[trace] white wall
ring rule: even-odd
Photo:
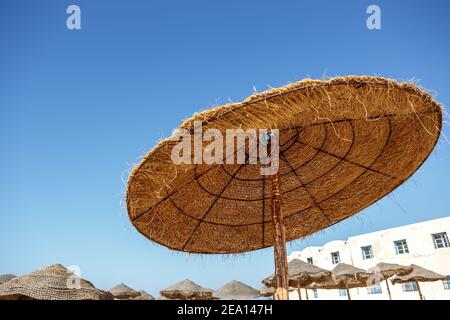
[[[306,262],[308,257],[312,257],[314,264],[322,268],[330,270],[334,267],[331,261],[331,253],[336,251],[340,253],[341,262],[353,265],[360,268],[368,269],[380,262],[398,263],[405,265],[415,264],[444,275],[450,275],[450,248],[444,248],[436,249],[431,234],[445,232],[450,236],[450,217],[446,217],[419,223],[351,237],[346,241],[332,241],[321,247],[308,247],[301,251],[292,252],[288,259],[299,259]],[[425,299],[450,299],[450,290],[445,290],[442,281],[427,283],[419,283]],[[389,299],[384,281],[381,285],[382,294],[368,294],[367,288],[357,288],[349,290],[353,300],[364,299]],[[404,292],[401,285],[393,285],[389,282],[391,292],[393,299],[402,299],[406,300],[419,298],[418,292]],[[318,299],[347,299],[347,297],[340,297],[338,290],[324,290],[318,289]],[[394,241],[406,238],[409,254],[396,255]],[[364,260],[362,256],[361,247],[371,245],[375,258]],[[298,292],[291,292],[291,299],[298,299]],[[313,300],[313,292],[309,289],[309,298]],[[305,297],[304,290],[301,297]]]

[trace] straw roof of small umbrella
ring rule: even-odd
[[[161,296],[170,299],[193,300],[207,300],[212,299],[213,291],[209,289],[204,288],[188,279],[179,282],[165,289],[160,291]]]
[[[17,277],[1,285],[0,286],[0,299],[13,300],[27,299],[50,300],[112,300],[113,298],[111,294],[95,288],[93,284],[83,279],[75,278],[77,277],[62,265],[56,264],[36,271],[26,275]],[[79,280],[80,288],[75,287],[74,280]]]
[[[325,281],[317,283],[311,283],[308,287],[314,288],[329,289],[346,289],[347,293],[348,300],[351,300],[350,292],[349,289],[353,288],[362,287],[366,287],[369,279],[373,277],[373,273],[367,271],[353,266],[348,264],[343,263],[339,263],[331,272],[332,276],[330,280]]]
[[[260,296],[265,297],[272,297],[274,295],[275,291],[273,287],[269,287],[265,285],[263,285],[260,289]]]
[[[163,140],[148,153],[139,164],[131,170],[126,193],[127,208],[130,220],[140,233],[153,241],[171,249],[193,253],[216,254],[240,253],[274,246],[278,296],[285,298],[287,294],[287,259],[285,242],[306,236],[332,225],[357,213],[386,195],[407,180],[421,165],[432,151],[440,134],[442,122],[441,106],[427,93],[410,83],[401,83],[381,77],[351,76],[322,80],[305,80],[251,96],[242,102],[229,104],[204,111],[184,121],[171,137]],[[186,163],[178,164],[172,161],[172,151],[179,151],[181,135],[193,132],[194,138],[187,144],[191,147],[209,129],[217,129],[226,137],[226,129],[279,129],[279,135],[275,134],[265,140],[271,156],[279,154],[279,170],[269,176],[261,175],[261,163],[254,164],[246,152],[245,163],[230,163],[241,148],[230,155],[224,146],[222,163],[207,164],[201,161],[201,155],[187,156]],[[214,151],[209,142],[201,141],[200,150],[206,153]],[[275,147],[279,139],[279,150]]]
[[[147,291],[141,290],[139,291],[140,295],[134,298],[131,299],[133,300],[155,300],[155,298],[151,295],[146,292]]]
[[[140,294],[139,292],[122,283],[120,283],[109,290],[109,292],[113,295],[115,299],[130,299],[138,297]]]
[[[259,291],[237,280],[234,280],[229,282],[219,289],[213,293],[213,297],[218,299],[233,300],[239,300],[252,299],[260,295]]]
[[[7,282],[12,279],[15,278],[16,278],[16,276],[12,274],[2,274],[4,275],[0,275],[0,285]]]
[[[444,280],[447,278],[445,276],[437,273],[428,269],[426,269],[417,265],[411,264],[412,270],[409,274],[401,276],[397,276],[390,281],[394,284],[410,282],[414,282],[418,289],[419,295],[421,300],[423,300],[423,297],[420,286],[419,282],[430,282]]]
[[[389,299],[392,300],[392,297],[388,280],[391,276],[397,275],[401,276],[410,273],[414,268],[410,267],[397,264],[383,262],[379,262],[376,266],[369,269],[369,272],[372,272],[374,276],[373,282],[379,283],[383,279],[385,281],[388,293]]]
[[[292,259],[288,264],[288,277],[290,286],[297,289],[299,295],[299,299],[301,299],[301,288],[312,283],[318,283],[326,281],[330,281],[331,277],[331,272],[327,270],[311,264],[305,262],[298,259]],[[276,285],[275,278],[275,274],[273,274],[262,281],[266,286],[273,287]]]

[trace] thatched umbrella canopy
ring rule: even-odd
[[[135,298],[139,296],[140,294],[139,292],[122,283],[120,283],[109,290],[109,292],[113,295],[115,299],[123,299],[125,300]]]
[[[350,292],[349,289],[353,288],[362,287],[366,287],[368,282],[369,278],[374,277],[372,273],[345,263],[340,263],[331,271],[332,275],[330,280],[317,283],[313,283],[308,286],[312,288],[331,289],[346,289],[347,295],[348,300],[351,300]]]
[[[390,288],[388,281],[389,278],[395,275],[401,276],[410,273],[414,268],[410,267],[397,264],[383,262],[379,262],[376,266],[369,269],[369,272],[372,272],[374,277],[373,281],[378,283],[383,280],[385,281],[390,301],[392,298]]]
[[[188,279],[179,282],[165,289],[160,291],[161,296],[169,299],[192,300],[208,300],[213,298],[213,291],[209,289],[204,288]]]
[[[414,282],[418,289],[420,300],[423,300],[423,297],[419,283],[422,282],[432,282],[441,280],[445,280],[446,278],[445,276],[437,273],[428,269],[412,264],[412,271],[408,274],[401,276],[397,276],[390,281],[394,284],[410,282]]]
[[[155,300],[155,298],[151,295],[146,292],[147,291],[141,290],[139,292],[140,295],[134,298],[131,299],[134,300]]]
[[[260,296],[265,297],[273,297],[275,291],[273,287],[269,287],[265,285],[263,285],[260,289]]]
[[[229,104],[201,112],[183,122],[173,135],[156,145],[130,173],[126,194],[127,208],[130,220],[140,233],[153,241],[174,250],[194,253],[211,254],[239,253],[274,246],[278,298],[287,298],[288,284],[285,242],[304,237],[346,219],[379,200],[407,180],[421,165],[433,150],[441,131],[442,119],[441,106],[427,93],[410,83],[402,83],[379,77],[352,76],[321,80],[305,80],[251,96],[242,102]],[[259,169],[269,166],[261,163],[268,158],[256,159],[250,143],[244,143],[245,147],[235,148],[235,141],[221,141],[228,129],[250,130],[258,137],[259,151],[268,148],[274,170],[267,175]],[[212,134],[212,129],[218,129],[221,137],[208,139],[202,139],[205,132]],[[259,130],[279,129],[268,137]],[[244,162],[235,161],[242,151]],[[240,137],[250,137],[241,131]],[[205,154],[208,158],[208,163],[202,160]]]
[[[0,285],[0,300],[18,300],[27,299],[50,300],[112,300],[113,296],[109,292],[105,292],[94,287],[94,285],[88,281],[79,278],[60,264],[57,264],[41,269],[24,276],[20,276]],[[78,280],[81,287],[77,288]]]
[[[0,275],[0,285],[7,282],[12,279],[17,277],[16,275],[10,274],[2,274],[4,275]]]
[[[323,282],[330,281],[332,273],[329,271],[316,266],[305,262],[298,259],[292,259],[288,264],[288,273],[289,285],[297,289],[299,295],[299,299],[301,299],[301,289],[307,285],[313,283],[319,283]],[[276,285],[275,280],[275,274],[273,274],[262,281],[265,286],[273,287]],[[307,292],[306,290],[307,300],[308,298]]]
[[[229,282],[219,289],[213,293],[213,297],[218,299],[229,300],[243,300],[256,298],[260,295],[259,291],[237,280],[234,280]]]

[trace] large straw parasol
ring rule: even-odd
[[[0,285],[0,300],[20,300],[24,299],[53,300],[112,300],[113,298],[109,292],[105,292],[96,288],[88,281],[79,278],[61,265],[56,264],[36,271],[24,276],[20,276]]]
[[[208,300],[212,299],[213,290],[208,289],[204,288],[188,279],[179,282],[165,289],[160,291],[161,296],[169,299],[192,300]]]
[[[141,290],[139,292],[140,295],[136,297],[132,298],[132,300],[155,300],[155,298],[151,295],[146,292],[147,291]]]
[[[218,299],[231,300],[243,300],[256,298],[260,295],[259,291],[237,280],[234,280],[229,282],[219,289],[213,293],[213,297]]]
[[[401,276],[410,273],[414,268],[410,267],[397,264],[383,262],[379,262],[376,266],[369,269],[369,272],[373,273],[373,281],[378,283],[382,280],[385,281],[390,301],[392,299],[391,293],[389,285],[388,279],[395,275]]]
[[[423,300],[423,297],[419,283],[420,282],[432,282],[441,280],[445,280],[446,278],[445,276],[437,273],[428,269],[412,264],[411,266],[412,270],[411,272],[405,275],[401,276],[397,276],[390,281],[394,284],[410,282],[414,282],[418,289],[420,300]]]
[[[306,286],[312,283],[317,283],[326,282],[331,280],[331,272],[311,264],[305,262],[298,259],[292,259],[288,264],[288,273],[289,285],[292,287],[297,288],[300,301],[301,299],[301,288]],[[273,274],[262,281],[264,285],[271,287],[276,286],[276,279],[275,274]],[[308,300],[307,290],[306,295]]]
[[[139,296],[140,294],[139,292],[122,283],[120,283],[109,290],[109,292],[113,295],[115,299],[123,299],[125,300],[135,298]]]
[[[441,107],[430,95],[411,83],[402,83],[379,77],[351,76],[322,80],[305,80],[254,95],[239,103],[234,103],[201,112],[183,122],[173,135],[156,145],[130,173],[126,195],[127,208],[130,220],[140,233],[152,240],[171,249],[193,253],[214,254],[239,253],[274,246],[275,270],[277,277],[277,298],[288,298],[287,263],[285,242],[309,235],[353,215],[377,201],[399,186],[417,170],[432,151],[439,137],[442,120]],[[220,147],[211,148],[210,142],[201,139],[208,129],[217,129],[226,137],[226,129],[279,129],[279,137],[276,133],[265,140],[269,154],[275,158],[279,151],[278,171],[270,176],[261,176],[261,163],[253,164],[247,151],[245,163],[229,164],[230,157],[223,157],[223,164],[201,162],[202,153],[190,156],[186,149],[188,163],[177,164],[172,161],[172,151],[179,151],[179,142],[191,137],[180,138],[181,133],[193,133],[194,138],[186,142],[193,149],[199,144],[201,151],[213,153],[211,149],[220,154]],[[231,159],[242,149],[235,149]],[[280,148],[276,148],[278,136]]]
[[[9,274],[2,274],[4,275],[0,275],[0,285],[7,282],[12,279],[17,277],[15,276],[17,275]]]

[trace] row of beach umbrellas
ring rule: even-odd
[[[420,282],[429,282],[441,280],[445,280],[446,277],[435,272],[413,264],[409,266],[382,262],[367,271],[348,264],[342,263],[338,264],[334,269],[330,271],[305,262],[297,259],[295,259],[288,263],[288,271],[289,287],[298,289],[299,299],[302,299],[301,293],[301,289],[304,288],[307,296],[307,289],[346,289],[348,300],[352,300],[349,289],[361,287],[367,287],[385,281],[389,297],[392,301],[392,297],[389,285],[389,279],[394,284],[411,282],[415,283],[421,300],[423,300],[423,296],[420,287]],[[276,286],[274,273],[262,281],[266,287],[271,288]]]
[[[305,289],[306,299],[308,299],[308,289],[346,289],[348,300],[352,300],[349,289],[361,287],[365,287],[385,281],[389,297],[392,300],[389,281],[394,285],[399,283],[414,282],[418,290],[420,300],[423,298],[419,282],[425,282],[445,280],[445,276],[416,265],[406,266],[382,262],[367,271],[345,263],[338,264],[334,269],[330,271],[297,259],[288,262],[288,277],[290,290],[298,290],[299,299],[302,300],[301,289]],[[31,299],[54,300],[154,300],[155,298],[143,290],[137,291],[122,283],[106,291],[98,289],[89,281],[77,278],[67,269],[58,263],[23,276],[17,277],[11,274],[0,275],[0,300],[27,300]],[[263,288],[257,290],[239,281],[233,280],[216,291],[201,286],[188,279],[178,282],[161,291],[161,299],[200,300],[223,299],[229,300],[254,299],[260,297],[271,297],[275,294],[276,282],[274,274],[262,280]],[[73,285],[74,279],[78,279],[77,286]]]
[[[17,276],[10,274],[0,275],[0,300],[114,300],[155,300],[154,297],[143,290],[138,291],[122,283],[106,291],[101,290],[95,287],[91,282],[77,277],[70,271],[60,264],[55,264],[33,272],[23,276]],[[259,291],[241,282],[234,280],[228,283],[216,291],[201,286],[188,279],[186,279],[160,291],[161,296],[159,299],[205,300],[214,299],[252,299],[261,295]]]

